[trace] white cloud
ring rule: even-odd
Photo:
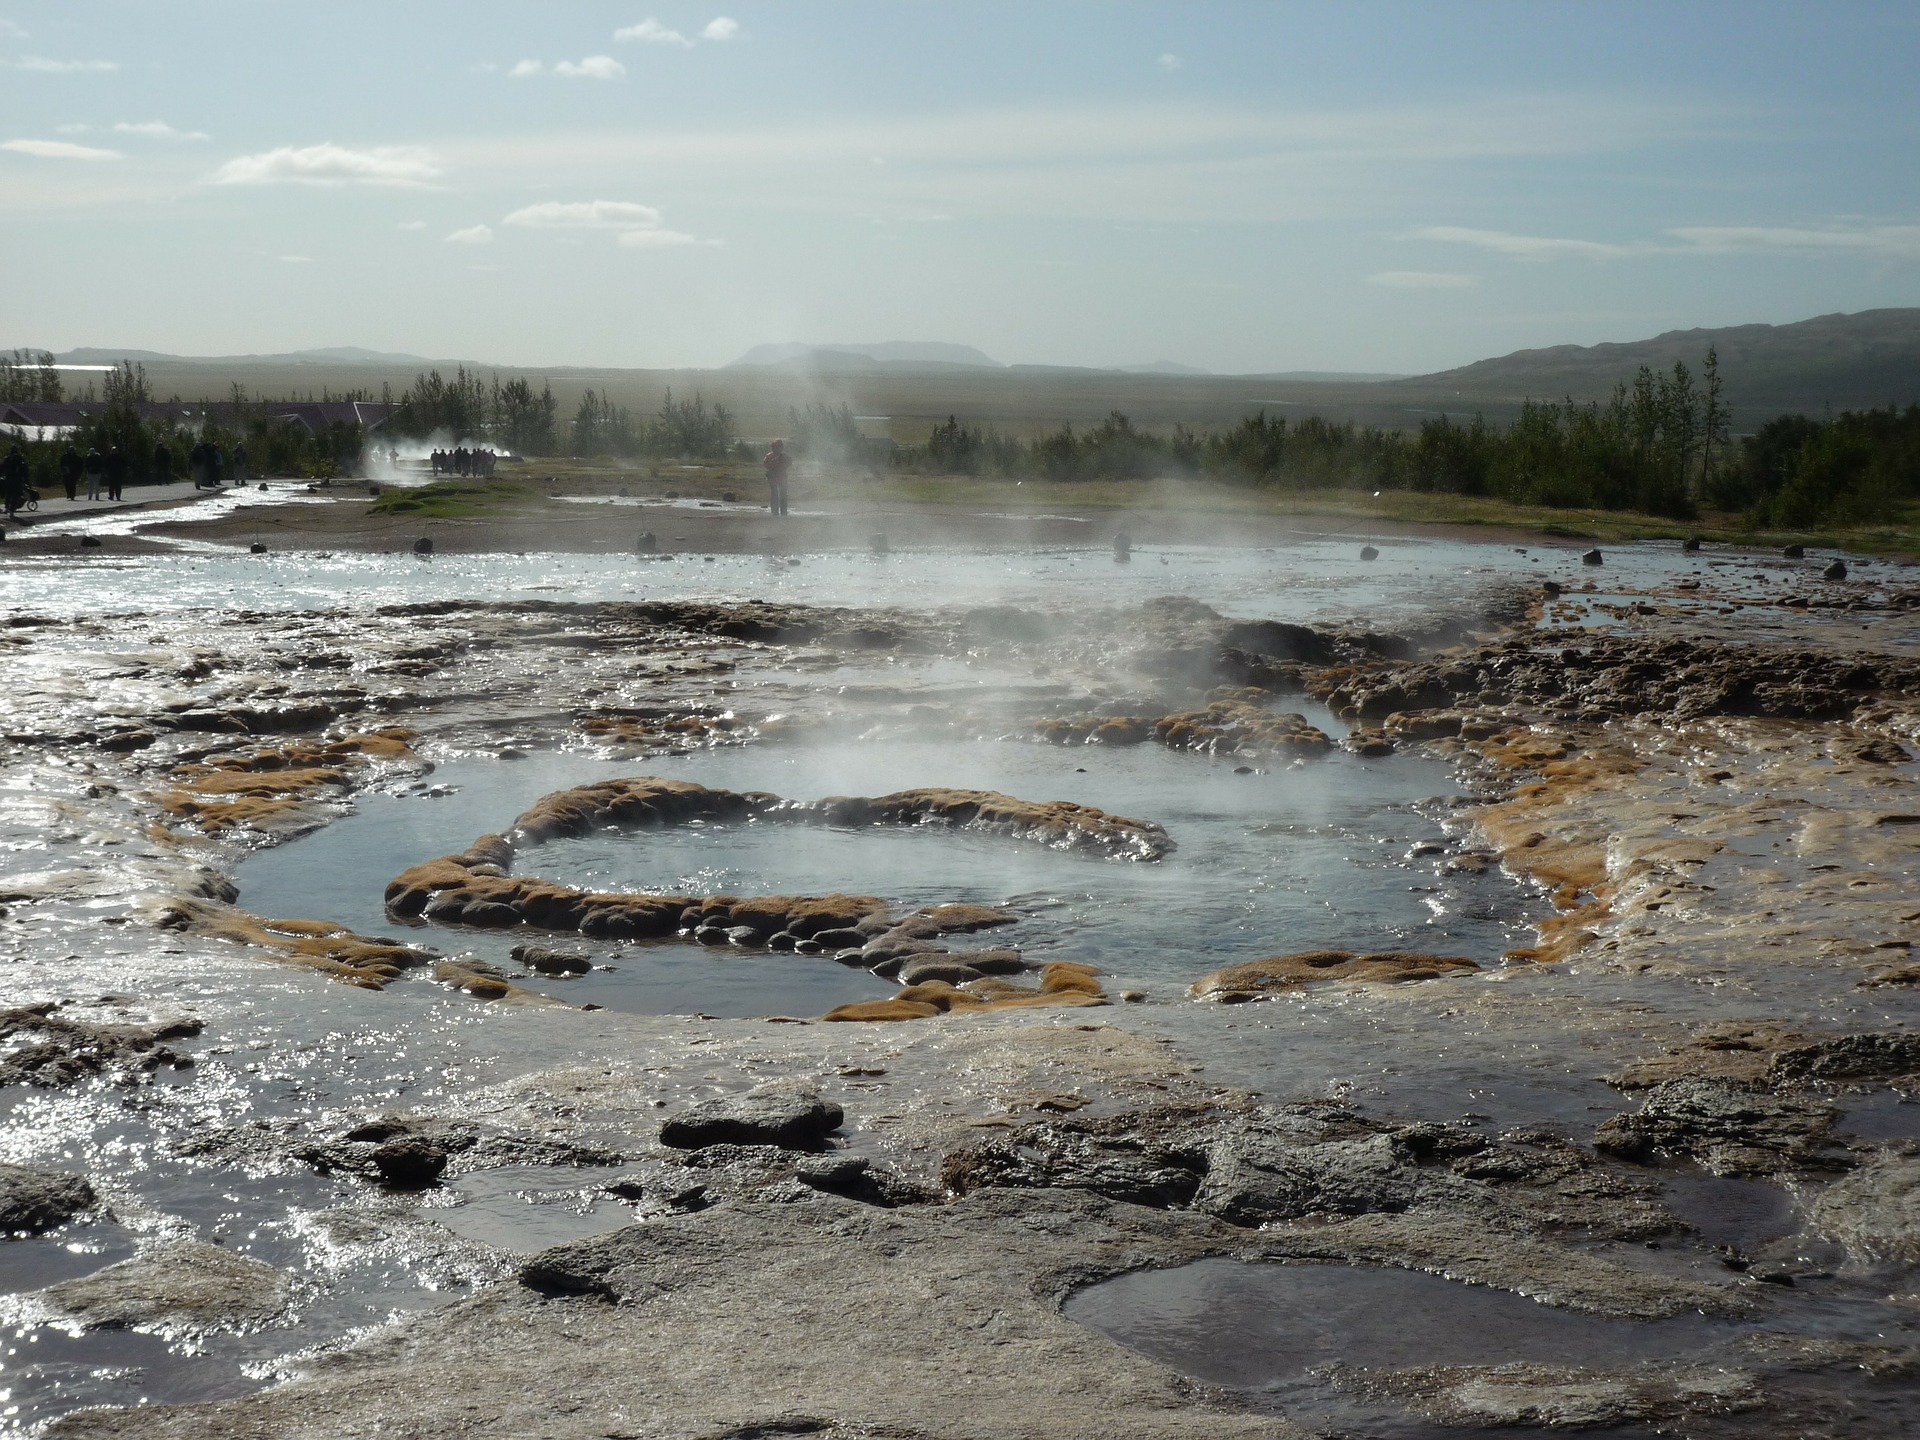
[[[118,62],[102,60],[57,60],[45,57],[28,55],[5,61],[0,61],[0,66],[33,73],[58,74],[106,73],[120,69]]]
[[[112,127],[115,133],[173,141],[204,141],[210,138],[205,132],[179,130],[163,121],[156,120],[143,122],[118,122]]]
[[[301,148],[285,147],[229,160],[212,176],[212,183],[226,185],[256,185],[289,183],[326,186],[354,184],[389,186],[419,186],[439,177],[441,171],[430,152],[416,147],[377,147],[361,151],[326,143]]]
[[[0,143],[0,149],[38,158],[97,162],[124,159],[120,152],[75,144],[70,142],[29,139],[18,139]]]
[[[1478,278],[1467,274],[1443,272],[1397,271],[1382,271],[1367,277],[1367,283],[1388,288],[1409,289],[1456,289],[1471,288],[1479,284]]]
[[[1426,226],[1413,231],[1416,238],[1468,245],[1523,261],[1536,262],[1560,258],[1610,259],[1628,256],[1645,247],[1567,238],[1539,237],[1498,231],[1448,226]]]
[[[0,18],[0,39],[24,40],[30,37],[28,32],[23,28],[13,21]]]
[[[615,80],[623,77],[627,74],[625,65],[609,56],[597,55],[587,57],[578,62],[560,61],[553,66],[553,73],[564,78],[587,78],[599,80]]]
[[[1920,225],[1837,226],[1822,227],[1760,226],[1685,227],[1667,232],[1697,251],[1714,254],[1739,254],[1855,255],[1904,260],[1920,259]]]
[[[484,224],[477,224],[451,232],[446,238],[447,243],[470,245],[482,245],[491,243],[494,237],[492,229]]]
[[[544,67],[540,61],[531,59],[522,59],[514,65],[508,73],[511,78],[525,78],[542,73]]]
[[[694,43],[682,33],[664,26],[655,18],[649,17],[637,24],[621,28],[614,33],[615,41],[690,46]]]
[[[1184,64],[1182,57],[1170,52],[1164,52],[1157,57],[1156,63],[1162,70],[1170,72],[1182,68]]]
[[[402,232],[419,232],[428,229],[427,222],[423,220],[401,221],[395,228]]]
[[[596,200],[588,202],[543,202],[517,210],[506,216],[503,223],[527,228],[546,229],[634,229],[659,227],[662,214],[654,207],[628,202]]]
[[[722,43],[740,38],[741,28],[738,22],[728,17],[721,16],[714,19],[707,24],[700,33],[700,38],[709,42]]]

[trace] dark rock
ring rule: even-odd
[[[100,537],[93,535],[82,535],[78,541],[78,547],[83,549],[92,548],[101,548],[103,542]]]
[[[767,948],[777,952],[792,952],[796,950],[799,944],[798,937],[787,931],[781,931],[768,937],[766,941]]]
[[[716,946],[731,943],[728,931],[723,927],[712,925],[701,925],[692,932],[692,938],[701,945]]]
[[[1547,580],[1542,583],[1542,592],[1549,596],[1558,596],[1563,593],[1563,586],[1558,582],[1551,580]]]
[[[759,1086],[743,1095],[698,1103],[661,1126],[660,1142],[673,1148],[696,1149],[717,1144],[777,1146],[784,1149],[815,1150],[823,1148],[828,1135],[843,1124],[844,1110],[802,1085],[781,1081]]]
[[[447,1167],[447,1151],[418,1135],[397,1137],[376,1145],[370,1153],[369,1160],[383,1183],[394,1189],[417,1190],[433,1184]]]
[[[250,554],[264,554],[268,553],[268,546],[260,542],[254,542],[249,547]]]
[[[795,941],[793,948],[797,953],[806,954],[821,954],[825,948],[818,940],[809,938]]]
[[[956,953],[954,957],[986,975],[1005,975],[1023,973],[1031,968],[1018,951],[1011,949],[995,949],[985,951]]]
[[[1803,546],[1798,544],[1791,544],[1783,547],[1782,554],[1784,558],[1795,559],[1804,558],[1805,551]]]
[[[726,929],[725,934],[728,942],[736,946],[754,948],[758,948],[764,945],[768,934],[758,928],[750,925],[737,925]]]
[[[1829,581],[1845,581],[1848,576],[1848,568],[1844,561],[1836,559],[1823,570],[1823,578]]]
[[[1589,566],[1598,566],[1604,563],[1603,553],[1596,547],[1583,553],[1581,557],[1582,563]]]
[[[887,534],[876,532],[869,536],[869,547],[871,552],[875,554],[887,554],[890,548]]]
[[[1359,555],[1361,560],[1370,562],[1378,558],[1379,552],[1377,548],[1367,544],[1361,548]]]
[[[434,543],[430,538],[421,537],[412,544],[412,553],[419,555],[428,555],[434,552]]]
[[[1681,549],[1686,553],[1695,553],[1701,551],[1702,545],[1701,537],[1691,536],[1684,540]]]
[[[1717,1175],[1769,1175],[1788,1171],[1846,1169],[1852,1162],[1827,1139],[1835,1112],[1823,1103],[1765,1095],[1732,1083],[1708,1080],[1675,1080],[1652,1086],[1640,1110],[1611,1118],[1597,1128],[1594,1149],[1623,1159],[1646,1162],[1662,1154],[1693,1158]]]
[[[850,928],[837,928],[818,932],[811,937],[825,949],[838,950],[863,947],[870,938],[869,934]]]
[[[124,1081],[167,1064],[180,1069],[193,1063],[192,1058],[176,1052],[162,1042],[200,1034],[202,1022],[188,1018],[148,1024],[104,1024],[65,1018],[54,1003],[46,1002],[0,1012],[0,1042],[20,1036],[23,1042],[0,1055],[0,1087],[22,1083],[49,1089],[105,1074]]]
[[[655,553],[658,549],[658,539],[654,532],[649,531],[641,533],[636,543],[636,550],[640,553]]]
[[[511,950],[512,959],[541,974],[576,974],[588,972],[592,967],[588,957],[535,945],[520,945]]]
[[[60,1224],[95,1205],[96,1196],[89,1182],[82,1176],[0,1163],[0,1236],[20,1233],[37,1234]]]
[[[902,984],[908,986],[937,981],[955,985],[984,978],[984,972],[973,966],[962,962],[959,956],[941,955],[929,957],[917,957],[906,962],[900,969],[897,977]]]

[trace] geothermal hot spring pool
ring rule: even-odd
[[[257,851],[234,871],[240,906],[261,916],[321,918],[513,970],[509,934],[397,922],[383,911],[382,887],[405,867],[461,849],[552,791],[619,776],[652,775],[803,800],[938,785],[1078,802],[1163,824],[1177,848],[1159,863],[1136,863],[922,826],[904,830],[716,824],[556,840],[522,856],[518,869],[582,888],[706,894],[874,893],[905,908],[961,900],[1007,907],[1023,919],[980,942],[1100,966],[1109,995],[1140,990],[1150,1003],[1096,1013],[1168,1038],[1219,1084],[1290,1096],[1318,1091],[1329,1072],[1365,1077],[1349,1098],[1406,1117],[1585,1125],[1621,1103],[1540,1031],[1535,1062],[1518,1068],[1462,1048],[1410,1053],[1403,1037],[1345,1024],[1340,1000],[1218,1008],[1184,1003],[1184,988],[1203,973],[1243,960],[1322,947],[1462,954],[1493,970],[1546,910],[1542,897],[1492,868],[1456,864],[1463,840],[1447,826],[1464,784],[1448,765],[1416,753],[1243,761],[1158,748],[1060,747],[1022,738],[930,740],[882,727],[870,734],[611,760],[584,749],[440,758],[432,772],[357,795],[351,813],[314,833]],[[597,1172],[530,1165],[466,1174],[409,1203],[472,1250],[410,1241],[403,1225],[370,1242],[354,1225],[364,1182],[292,1168],[214,1166],[181,1149],[201,1129],[430,1106],[526,1072],[618,1052],[622,1013],[685,1017],[807,1016],[895,991],[894,983],[823,956],[559,936],[595,964],[579,977],[527,976],[515,982],[589,1009],[489,1008],[413,975],[374,995],[245,958],[209,968],[123,929],[103,948],[83,913],[41,925],[8,960],[22,987],[160,996],[208,1017],[190,1069],[160,1071],[148,1087],[0,1090],[1,1161],[23,1157],[117,1179],[112,1213],[0,1248],[0,1433],[27,1433],[75,1407],[215,1399],[273,1383],[301,1357],[502,1277],[499,1261],[633,1222]],[[911,609],[998,603],[1067,608],[1187,594],[1234,618],[1409,625],[1507,580],[1601,584],[1570,549],[1389,541],[1375,566],[1355,567],[1351,538],[1256,551],[1140,547],[1125,569],[1100,550],[703,559],[558,556],[246,556],[193,543],[167,556],[0,566],[0,608],[189,626],[200,607],[257,612],[339,607],[344,641],[357,611],[404,601],[723,597]],[[1711,1351],[1733,1327],[1695,1316],[1650,1325],[1592,1319],[1411,1271],[1213,1261],[1121,1277],[1072,1296],[1066,1314],[1206,1383],[1244,1388],[1367,1435],[1445,1434],[1392,1409],[1332,1401],[1310,1372],[1336,1359],[1355,1364],[1486,1364],[1585,1355],[1597,1362]],[[239,1334],[68,1328],[36,1309],[32,1293],[190,1232],[295,1277],[287,1315]],[[1620,595],[1703,574],[1763,594],[1785,567],[1761,557],[1695,557],[1652,546],[1610,550],[1602,588],[1574,596],[1560,623],[1603,625]],[[1793,1201],[1773,1186],[1679,1175],[1669,1202],[1711,1237],[1750,1245],[1791,1228]],[[834,687],[1045,683],[1045,677],[946,673],[932,660],[785,681]],[[1795,1324],[1845,1337],[1884,1334],[1886,1317],[1805,1294]],[[47,864],[44,839],[10,844],[10,865]],[[1337,738],[1347,727],[1310,703],[1282,702]]]

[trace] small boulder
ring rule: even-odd
[[[1545,580],[1542,585],[1542,592],[1549,596],[1557,596],[1563,593],[1563,586],[1558,582],[1551,580]]]
[[[1360,549],[1359,556],[1361,560],[1369,562],[1378,558],[1379,552],[1377,548],[1367,544]]]
[[[1682,550],[1686,553],[1695,553],[1701,550],[1702,544],[1700,537],[1690,536],[1683,541]]]
[[[591,970],[591,962],[586,956],[535,945],[521,945],[513,948],[511,955],[513,959],[539,974],[580,974]]]
[[[1604,563],[1603,553],[1596,547],[1583,553],[1581,557],[1582,563],[1589,566],[1598,566]]]
[[[1132,541],[1128,532],[1120,531],[1115,536],[1112,543],[1113,554],[1116,563],[1127,563],[1131,557]]]
[[[369,483],[367,487],[367,491],[370,496],[378,497],[381,493],[381,486],[376,483]]]
[[[136,1257],[41,1291],[40,1298],[89,1329],[156,1325],[196,1333],[256,1326],[283,1310],[291,1287],[288,1278],[269,1264],[206,1242],[171,1238],[150,1244]]]
[[[1803,546],[1798,544],[1790,544],[1782,548],[1783,558],[1796,559],[1804,558],[1805,551]]]
[[[447,1164],[447,1152],[420,1135],[401,1135],[376,1145],[367,1156],[383,1184],[395,1190],[417,1190],[425,1188],[439,1179]]]
[[[1829,581],[1845,581],[1848,576],[1848,568],[1844,561],[1836,559],[1823,570],[1823,578]]]
[[[84,549],[101,548],[102,544],[100,537],[93,535],[81,535],[78,541],[78,547]]]
[[[268,547],[265,543],[259,542],[254,542],[249,547],[249,552],[256,555],[268,553]]]
[[[897,976],[902,985],[913,986],[932,981],[941,981],[955,986],[983,978],[986,972],[963,962],[958,956],[940,955],[909,960],[901,966]]]
[[[716,1144],[774,1146],[794,1150],[817,1150],[824,1147],[827,1137],[842,1125],[845,1114],[839,1105],[823,1100],[812,1088],[789,1081],[776,1081],[756,1087],[743,1095],[698,1103],[665,1123],[660,1130],[660,1142],[677,1149],[697,1149]]]
[[[890,547],[887,535],[878,531],[869,536],[869,547],[871,552],[877,555],[889,553]]]
[[[638,537],[636,548],[638,553],[655,553],[658,549],[658,541],[655,532],[648,531],[643,533]]]
[[[429,555],[434,553],[434,543],[430,538],[421,537],[412,544],[412,553],[419,555]]]
[[[58,1171],[40,1170],[9,1164],[0,1164],[0,1235],[24,1233],[37,1234],[60,1224],[94,1205],[96,1196],[89,1182],[83,1177]]]

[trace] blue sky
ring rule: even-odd
[[[1527,346],[1629,339],[1662,331],[1920,303],[1920,7],[1912,4],[1266,3],[875,3],[565,4],[235,0],[0,0],[0,343],[230,353],[347,344],[521,365],[720,365],[760,341],[935,339],[973,344],[1001,360],[1096,365],[1172,359],[1217,370],[1429,370]]]

